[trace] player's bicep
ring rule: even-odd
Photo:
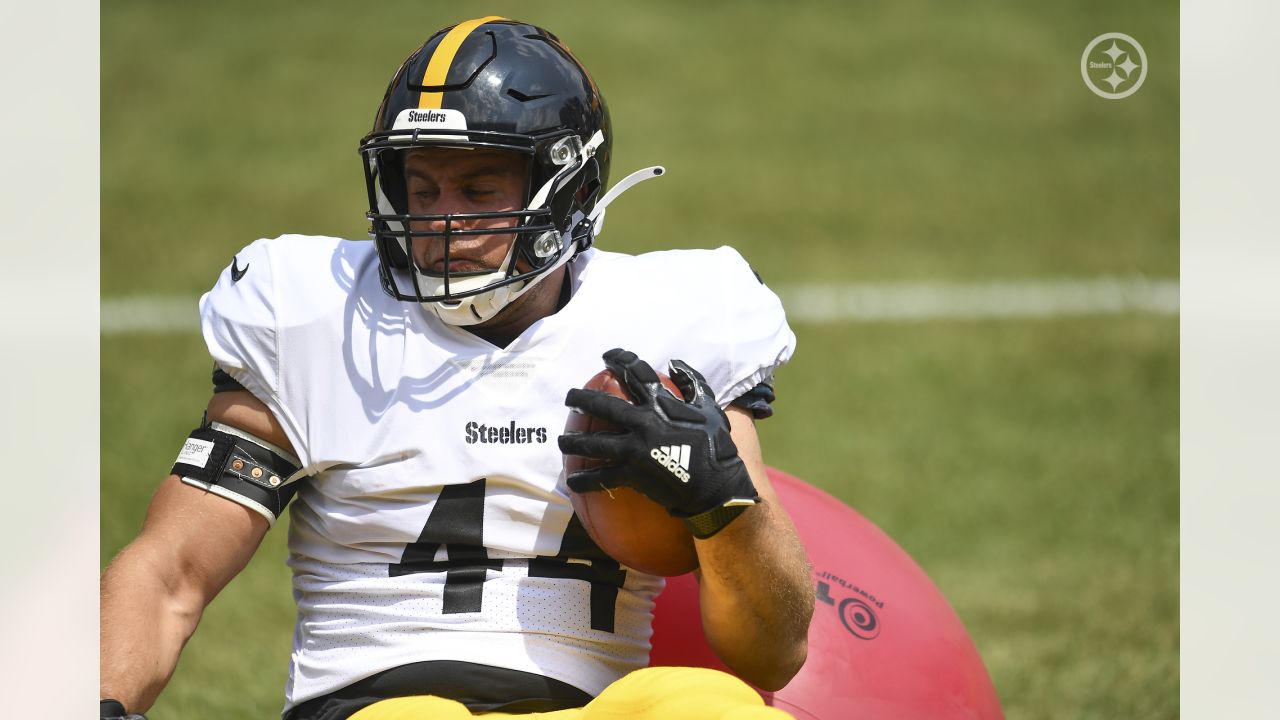
[[[206,604],[246,565],[260,544],[270,526],[266,519],[250,509],[181,482],[179,477],[170,475],[159,487],[149,506],[142,530],[131,549],[142,554],[174,593],[192,591],[199,594],[201,605]]]
[[[251,393],[246,390],[240,390],[217,392],[210,398],[206,413],[209,420],[227,424],[265,440],[285,450],[292,455],[296,455],[290,442],[282,427],[266,405]]]

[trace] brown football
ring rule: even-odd
[[[590,536],[599,547],[621,564],[653,575],[674,576],[690,572],[699,566],[692,535],[682,521],[669,514],[664,507],[627,486],[612,489],[580,493],[569,491],[573,508]],[[607,368],[596,374],[584,385],[584,389],[600,390],[630,402],[635,402],[625,388]],[[565,426],[566,432],[595,432],[617,430],[616,425],[578,411],[572,411]],[[564,455],[565,474],[605,464],[604,462],[573,455]],[[659,373],[662,383],[679,398],[681,393],[669,377]]]

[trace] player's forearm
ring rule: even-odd
[[[700,605],[704,631],[713,649],[734,671],[760,688],[775,690],[785,685],[803,664],[807,651],[807,632],[814,605],[807,558],[789,519],[767,501],[750,509],[713,537],[696,541],[701,567]]]
[[[146,549],[135,544],[124,551],[115,559],[102,578],[100,601],[100,697],[119,699],[130,711],[143,712],[149,709],[172,675],[182,648],[196,627],[204,606],[197,592],[185,586],[179,578],[161,571]]]

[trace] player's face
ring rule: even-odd
[[[412,151],[406,156],[405,171],[410,214],[435,215],[520,210],[524,199],[528,158],[514,153],[483,149],[428,148]],[[449,273],[461,273],[491,271],[499,267],[506,256],[514,237],[510,232],[491,235],[465,235],[452,237],[449,248]],[[413,239],[413,257],[422,271],[438,275],[445,272],[443,237],[419,237]],[[479,220],[452,221],[451,230],[514,227],[518,218],[495,218]],[[411,222],[411,230],[444,231],[445,221]]]

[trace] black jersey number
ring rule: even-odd
[[[388,573],[392,577],[425,572],[446,572],[443,599],[443,613],[448,614],[482,611],[484,582],[489,570],[502,570],[505,560],[489,557],[483,545],[483,516],[486,487],[483,478],[468,484],[444,486],[417,541],[406,546],[400,562],[388,565]],[[589,583],[591,625],[594,630],[614,632],[617,595],[625,580],[625,571],[590,539],[578,518],[575,514],[566,529],[558,555],[530,558],[528,573],[530,577],[578,579]],[[437,559],[443,546],[444,559]]]

